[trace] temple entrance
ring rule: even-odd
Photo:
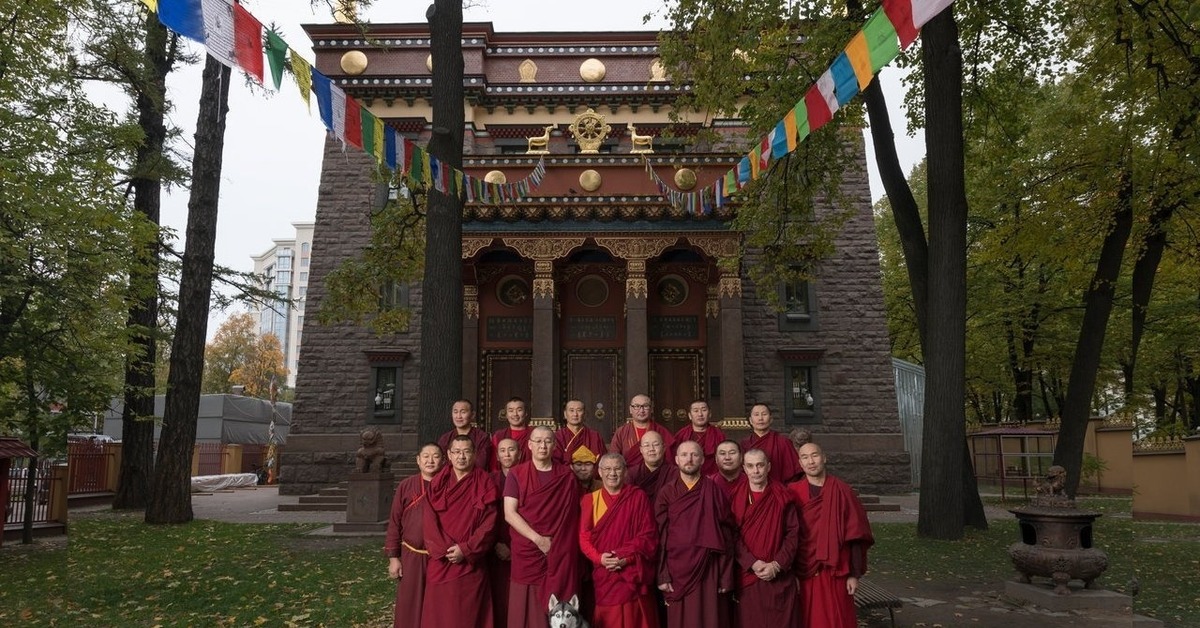
[[[673,350],[664,352],[654,352],[649,356],[650,394],[654,407],[654,418],[674,432],[688,424],[688,409],[691,402],[702,396],[703,356],[700,351],[684,350]]]
[[[560,401],[560,408],[569,399],[578,399],[583,402],[585,410],[585,423],[602,434],[606,442],[610,439],[613,432],[626,418],[619,391],[621,356],[619,351],[611,350],[564,350],[563,360],[565,388],[563,397]]]
[[[477,420],[483,428],[490,432],[507,426],[505,408],[508,400],[515,396],[521,397],[528,402],[531,394],[531,379],[532,359],[530,353],[525,351],[493,351],[485,354],[481,361],[482,369],[480,403],[482,407],[477,410]]]

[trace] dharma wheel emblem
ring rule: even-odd
[[[611,126],[605,122],[604,116],[598,114],[589,107],[585,112],[576,117],[569,127],[570,132],[579,146],[581,154],[597,154],[601,145],[611,131]]]

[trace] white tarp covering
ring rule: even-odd
[[[240,473],[232,474],[201,476],[195,476],[191,478],[191,492],[209,492],[257,485],[258,477],[255,473]]]

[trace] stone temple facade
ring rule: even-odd
[[[667,113],[679,93],[663,75],[654,32],[497,33],[487,22],[464,25],[466,116],[464,170],[473,176],[519,181],[544,162],[545,178],[529,197],[500,203],[469,203],[465,209],[463,249],[463,396],[475,400],[484,430],[504,425],[503,404],[512,396],[526,398],[534,423],[552,424],[566,399],[583,399],[589,423],[607,436],[625,420],[629,397],[643,392],[652,396],[656,420],[678,430],[693,399],[706,397],[725,430],[739,437],[748,430],[747,415],[753,402],[770,403],[777,430],[808,427],[831,456],[831,468],[866,492],[893,493],[908,490],[908,459],[900,433],[862,139],[853,135],[862,168],[843,183],[858,204],[816,280],[790,285],[754,285],[745,273],[759,258],[729,226],[731,208],[696,216],[672,206],[648,177],[646,164],[675,187],[711,184],[742,156],[746,128],[737,120],[705,117],[700,124],[671,123]],[[292,429],[281,463],[282,492],[302,495],[347,479],[361,430],[371,424],[383,430],[389,450],[402,465],[416,453],[420,350],[420,285],[384,289],[387,301],[414,308],[409,332],[383,338],[359,326],[317,326],[315,313],[325,293],[324,277],[368,244],[370,211],[380,202],[370,157],[331,140],[326,143],[318,200],[307,305],[310,314],[301,351]],[[426,24],[372,25],[369,43],[352,25],[309,25],[318,69],[405,136],[425,145],[431,135],[429,36]],[[686,141],[703,125],[716,128],[737,150]],[[638,154],[633,134],[655,136],[652,154]],[[571,132],[601,118],[599,140]],[[545,136],[544,154],[528,154],[530,137]],[[785,311],[768,306],[764,292],[778,291]]]

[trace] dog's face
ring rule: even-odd
[[[576,595],[567,601],[559,601],[556,597],[552,595],[549,601],[549,628],[579,628],[584,624],[578,610],[578,599]]]

